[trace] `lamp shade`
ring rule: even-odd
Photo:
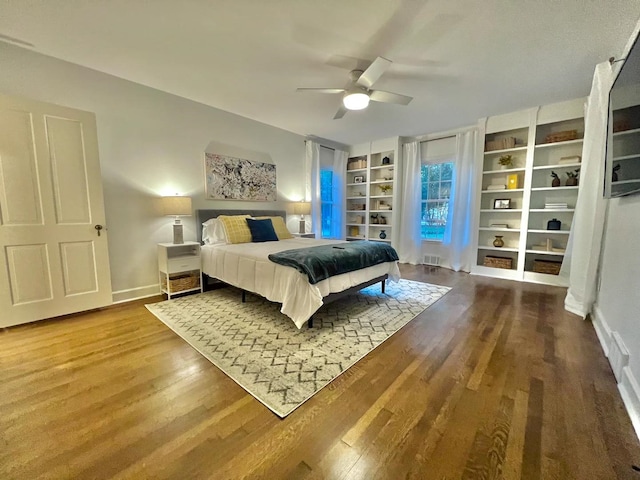
[[[293,205],[293,211],[295,215],[307,215],[311,213],[311,206],[310,202],[295,202]]]
[[[192,203],[190,197],[175,195],[177,196],[170,196],[162,197],[162,202],[163,214],[169,216],[188,216],[192,215]]]

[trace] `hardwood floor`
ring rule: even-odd
[[[640,463],[640,445],[619,396],[613,376],[591,324],[563,311],[564,289],[471,276],[446,270],[402,265],[404,278],[452,286],[454,290],[282,421],[155,318],[144,307],[151,299],[75,316],[7,329],[0,333],[0,479],[64,478],[351,479],[631,479],[640,477],[631,465]]]

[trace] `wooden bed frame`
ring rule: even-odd
[[[205,209],[203,210],[196,210],[196,225],[197,241],[202,244],[202,224],[211,218],[215,218],[221,215],[238,215],[265,216],[281,216],[286,221],[286,211],[282,210],[234,210],[212,209]],[[331,293],[323,298],[323,304],[327,304],[344,297],[357,292],[367,287],[379,282],[381,283],[381,291],[385,294],[385,284],[388,274],[373,279],[340,292]],[[202,272],[202,285],[206,287],[209,276]],[[310,329],[313,325],[313,315],[307,322]],[[246,291],[242,289],[242,301],[244,304],[246,297]]]

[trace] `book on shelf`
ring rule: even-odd
[[[558,163],[560,165],[573,164],[582,162],[581,161],[581,156],[579,155],[572,155],[574,156],[569,156],[561,157]]]
[[[568,208],[568,204],[566,203],[562,203],[558,202],[560,203],[545,203],[545,209],[566,209]]]
[[[502,223],[491,223],[490,226],[492,228],[509,228],[508,224]]]
[[[487,190],[506,190],[506,185],[505,185],[492,184],[487,186]]]

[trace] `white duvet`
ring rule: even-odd
[[[269,254],[286,250],[344,242],[339,240],[320,240],[297,238],[286,240],[257,243],[202,245],[202,269],[205,274],[242,289],[256,293],[274,302],[282,303],[281,312],[291,318],[298,328],[302,327],[313,314],[317,310],[323,305],[323,298],[331,293],[336,293],[386,274],[395,282],[401,277],[397,262],[389,262],[328,278],[314,285],[310,284],[306,275],[291,267],[276,264],[268,259]]]

